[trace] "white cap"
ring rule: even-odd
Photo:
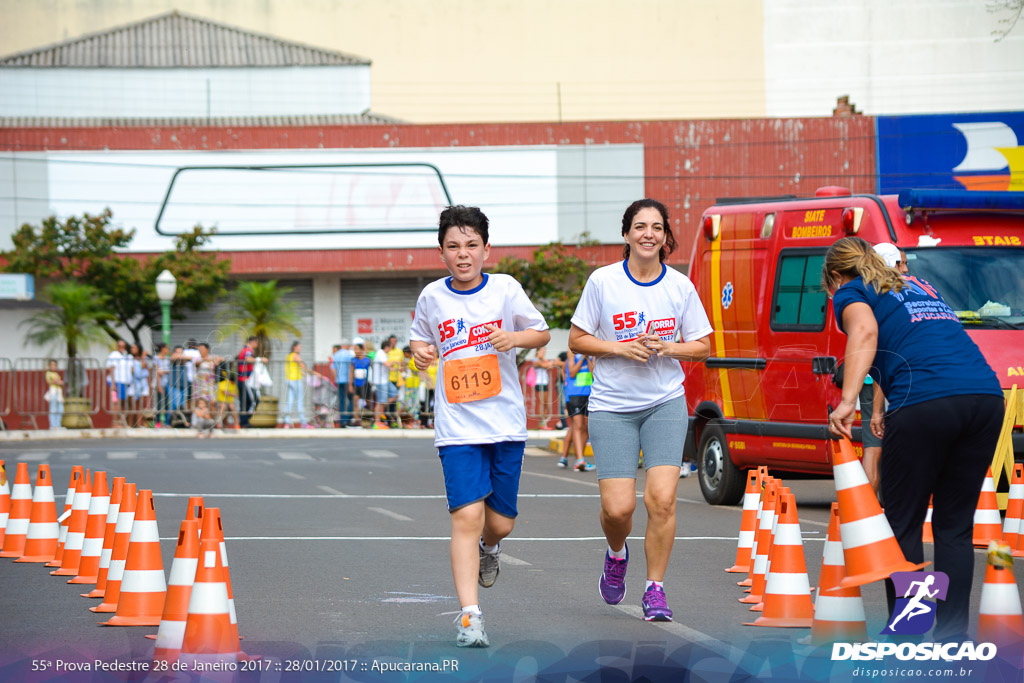
[[[361,337],[355,337],[352,341],[353,346],[354,345],[365,345],[365,340]]]
[[[901,259],[900,250],[894,245],[888,242],[885,242],[874,245],[874,251],[881,256],[887,267],[892,268],[896,268],[898,263]]]

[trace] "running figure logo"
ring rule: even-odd
[[[891,575],[895,588],[897,597],[890,621],[880,634],[898,634],[911,635],[922,634],[928,631],[934,623],[936,604],[934,600],[945,599],[949,582],[948,576],[943,572],[896,572]]]

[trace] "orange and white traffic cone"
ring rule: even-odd
[[[1006,659],[1016,658],[1018,662],[1024,649],[1024,617],[1022,611],[1019,589],[1014,577],[1012,567],[1012,556],[1007,545],[994,541],[989,545],[986,570],[979,609],[979,619],[977,633],[977,641],[997,644],[1000,657]]]
[[[83,475],[78,481],[70,516],[68,520],[69,524],[60,568],[49,574],[56,576],[65,576],[74,577],[78,572],[88,519],[88,511],[91,498],[91,489],[90,472],[87,468]]]
[[[107,511],[96,584],[94,589],[89,593],[81,594],[81,597],[92,598],[103,598],[105,593],[115,534],[125,477],[118,476],[114,478],[111,488],[110,502]]]
[[[1012,551],[1016,546],[1021,519],[1024,515],[1024,463],[1014,463],[1013,474],[1010,485],[1008,501],[1003,529],[1003,538],[1005,543]]]
[[[760,470],[749,470],[746,489],[743,500],[743,509],[737,549],[734,565],[723,570],[732,573],[744,573],[748,571],[751,557],[754,538],[757,530],[757,513],[760,496]]]
[[[238,661],[239,643],[236,630],[232,628],[225,571],[220,545],[215,528],[217,518],[209,513],[215,508],[207,508],[203,519],[198,566],[189,602],[188,614],[179,661],[183,662],[187,668],[195,669],[195,662],[234,662]]]
[[[987,547],[992,540],[1003,543],[1002,525],[991,467],[989,467],[980,492],[977,508],[974,515],[973,542],[974,547]]]
[[[204,501],[202,496],[189,496],[185,519],[190,520],[195,519],[201,522],[205,508]],[[197,529],[197,537],[201,530],[202,529]]]
[[[755,527],[755,532],[751,549],[751,555],[748,566],[747,576],[744,580],[737,582],[737,585],[748,589],[753,585],[753,581],[755,560],[757,553],[758,538],[763,509],[764,502],[768,485],[774,478],[767,474],[767,468],[759,466],[758,471],[760,474],[760,485],[758,494],[757,523]]]
[[[214,521],[211,524],[211,528],[218,538],[220,550],[224,567],[225,582],[227,587],[229,607],[229,612],[234,635],[240,640],[243,638],[238,634],[237,615],[233,595],[233,591],[225,539],[223,531],[223,525],[219,508],[208,508],[204,513],[204,530],[205,528],[205,518],[207,514],[212,516]],[[240,657],[246,657],[245,653],[239,652]]]
[[[814,610],[806,567],[802,537],[794,495],[786,490],[781,497],[777,525],[764,596],[763,615],[754,621],[744,625],[796,628],[810,628],[813,622]]]
[[[809,644],[817,646],[833,642],[867,642],[866,617],[861,592],[858,587],[838,588],[845,575],[845,564],[841,539],[839,510],[838,503],[833,503],[824,548],[817,595],[814,604],[814,618],[811,629]]]
[[[110,505],[110,498],[107,485],[106,471],[98,471],[94,473],[86,529],[78,572],[76,576],[68,581],[69,584],[95,584],[98,579],[99,567],[106,527],[106,520]]]
[[[4,540],[10,509],[10,488],[6,473],[5,461],[0,458],[0,548],[2,548]]]
[[[161,619],[166,593],[166,580],[164,574],[155,509],[151,490],[145,488],[139,492],[117,607],[115,615],[103,624],[110,626],[158,626]]]
[[[840,582],[840,588],[850,588],[886,578],[894,571],[917,571],[930,563],[915,564],[906,560],[850,441],[844,437],[831,443],[834,478],[840,514],[841,534],[847,576]]]
[[[925,543],[933,543],[934,541],[932,526],[932,521],[933,507],[932,498],[930,497],[927,511],[922,530],[922,541]]]
[[[770,576],[775,545],[776,534],[778,527],[780,518],[779,513],[783,495],[791,493],[790,487],[784,486],[781,479],[775,479],[776,490],[775,509],[772,523],[771,536],[771,545],[769,549],[764,573],[765,585],[762,589],[760,600],[755,604],[749,608],[749,611],[758,612],[762,612],[764,608],[764,596],[766,589],[768,576]]]
[[[0,557],[18,558],[23,555],[31,515],[33,494],[28,472],[27,463],[22,462],[17,464],[15,479],[10,498],[10,506],[3,546]]]
[[[57,550],[53,559],[44,566],[49,567],[59,568],[61,565],[64,547],[69,524],[70,513],[72,509],[74,495],[77,489],[78,479],[84,475],[84,468],[80,465],[74,465],[72,471],[68,489],[64,499],[64,505],[62,513],[58,518],[60,525]]]
[[[199,535],[201,523],[199,519],[188,519],[181,522],[176,550],[171,566],[162,618],[155,638],[156,642],[153,658],[157,661],[173,662],[177,661],[183,642],[192,587],[196,578],[199,555]]]
[[[754,568],[753,581],[749,590],[749,594],[739,599],[740,603],[756,605],[761,602],[766,582],[766,574],[768,566],[768,558],[772,544],[772,532],[775,521],[775,511],[779,488],[777,480],[772,480],[766,490],[766,495],[762,509],[762,515],[759,524],[756,553],[754,560]]]
[[[102,603],[88,609],[96,613],[115,613],[119,601],[121,584],[123,579],[127,555],[137,502],[136,483],[125,483],[122,488],[121,500],[119,507],[105,590]]]
[[[55,555],[59,531],[52,482],[49,465],[39,464],[36,485],[34,490],[31,515],[23,555],[14,562],[44,563],[51,560]]]

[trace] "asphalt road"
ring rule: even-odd
[[[491,647],[475,651],[455,648],[452,611],[458,610],[448,560],[449,525],[440,467],[429,439],[333,439],[99,440],[0,444],[12,479],[17,461],[28,461],[33,480],[37,463],[50,463],[59,508],[74,464],[124,477],[154,491],[165,569],[169,571],[188,496],[203,495],[207,506],[221,508],[243,650],[262,657],[262,671],[238,675],[240,680],[617,680],[682,680],[684,669],[695,680],[854,680],[853,664],[810,656],[794,642],[808,630],[742,626],[754,615],[738,602],[737,575],[722,571],[734,562],[741,509],[707,506],[693,477],[679,481],[677,537],[665,585],[676,620],[663,625],[640,620],[644,573],[642,534],[646,517],[638,498],[626,599],[618,606],[605,605],[597,591],[605,546],[598,522],[598,488],[594,474],[556,469],[556,459],[535,441],[527,448],[516,529],[504,545],[500,581],[480,593]],[[56,674],[55,661],[148,662],[152,653],[154,628],[101,628],[79,586],[69,586],[36,564],[0,563],[0,680],[143,680],[146,674]],[[830,503],[835,497],[831,481],[786,481],[796,494],[811,585],[816,585]],[[879,633],[888,615],[881,583],[863,589],[870,632]],[[386,672],[382,667],[456,662],[458,673]],[[978,606],[985,558],[978,552],[972,606]]]

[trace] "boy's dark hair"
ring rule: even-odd
[[[634,219],[642,208],[654,208],[660,213],[665,233],[665,243],[659,253],[660,261],[664,261],[675,249],[677,245],[671,226],[668,211],[664,204],[654,199],[646,198],[633,202],[625,211],[622,220],[621,235],[626,236],[630,230]],[[629,259],[630,250],[628,244],[623,247],[623,259]]]
[[[155,345],[154,353],[158,353],[168,346],[165,342],[160,342]]]
[[[559,360],[563,362],[567,362],[567,358],[568,356],[566,351],[561,351],[558,355]]]
[[[486,245],[489,241],[489,221],[485,214],[477,207],[469,207],[461,205],[447,206],[440,214],[439,221],[438,242],[442,247],[448,228],[455,226],[463,226],[471,229],[481,237]]]
[[[254,341],[258,341],[258,337],[254,335],[252,336],[248,336],[246,344],[250,343]]]

